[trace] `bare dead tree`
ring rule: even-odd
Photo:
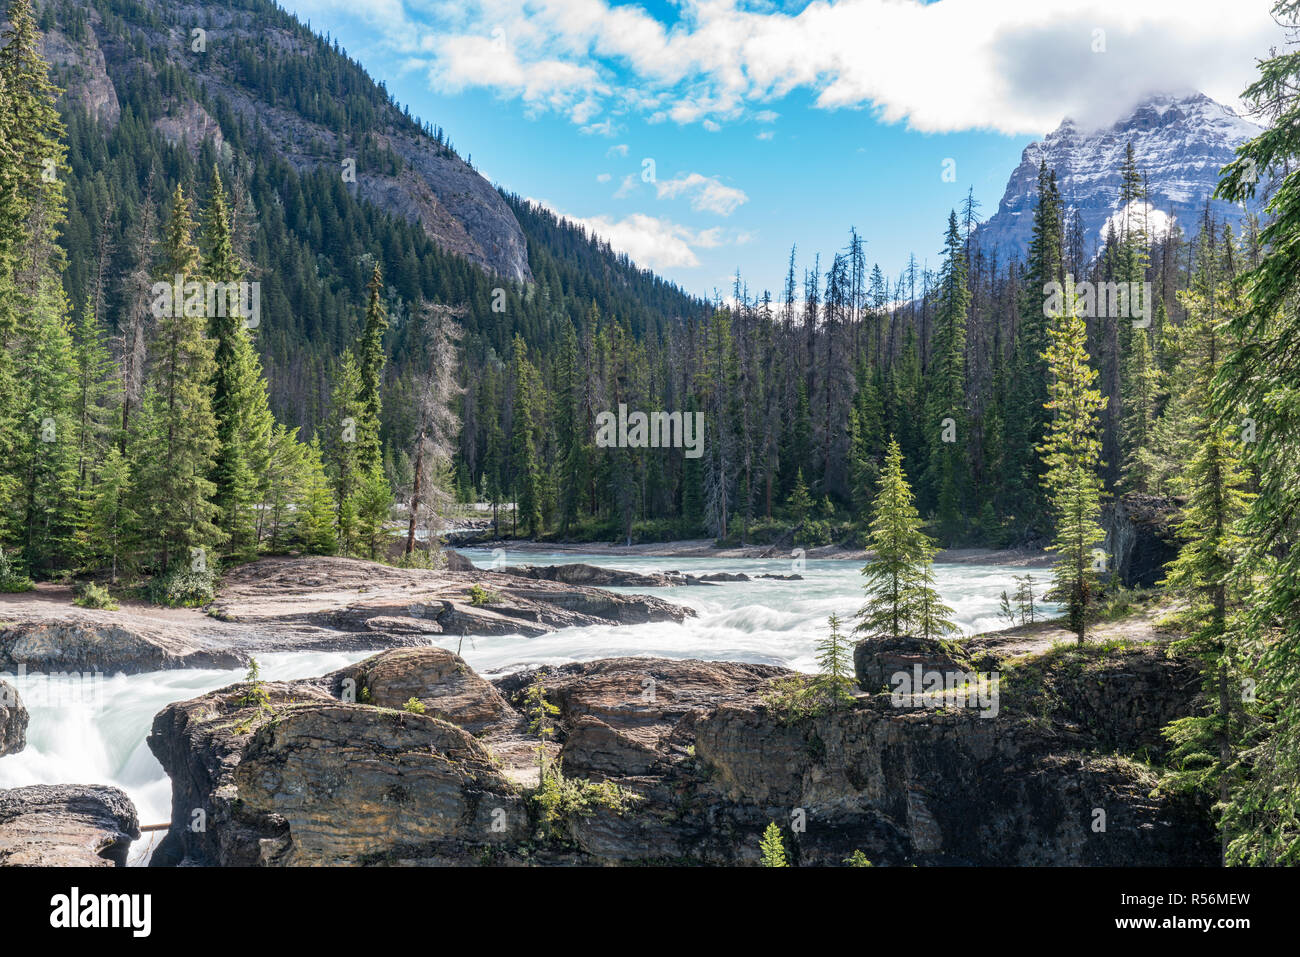
[[[461,330],[459,319],[464,311],[441,305],[421,302],[415,311],[422,328],[428,363],[417,379],[415,393],[418,410],[413,459],[413,478],[405,553],[408,557],[414,554],[420,506],[427,508],[426,529],[430,551],[436,524],[452,496],[437,484],[437,476],[450,462],[455,452],[460,422],[453,405],[455,398],[464,390],[457,381],[458,349]]]

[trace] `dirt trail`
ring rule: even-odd
[[[962,646],[972,651],[988,651],[1005,658],[1011,658],[1041,654],[1062,643],[1075,644],[1076,635],[1066,627],[1063,619],[1053,619],[1000,631],[977,635],[963,641]],[[1158,623],[1174,609],[1169,603],[1134,611],[1118,621],[1094,623],[1087,629],[1087,644],[1100,644],[1117,641],[1139,644],[1168,641],[1173,635],[1171,631],[1161,628]]]

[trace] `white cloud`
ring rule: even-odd
[[[543,201],[529,199],[533,202],[585,228],[607,242],[615,249],[626,254],[640,266],[657,270],[696,267],[700,264],[694,249],[712,248],[723,245],[725,241],[722,231],[718,228],[696,231],[666,219],[635,212],[618,220],[605,216],[578,217],[565,214]]]
[[[640,178],[636,173],[625,174],[618,188],[614,194],[614,198],[619,199],[626,197],[639,188]]]
[[[761,141],[766,141],[774,139],[774,131],[769,130],[758,133],[755,138]]]
[[[626,157],[629,152],[629,146],[626,144],[616,144],[608,149],[605,154],[606,158],[617,157]]]
[[[617,134],[618,129],[613,123],[611,118],[607,118],[600,122],[581,127],[580,132],[587,135],[597,135],[605,137],[612,137]]]
[[[367,18],[385,30],[394,48],[424,50],[433,84],[446,92],[481,86],[522,100],[530,110],[554,109],[587,126],[605,110],[637,109],[653,120],[715,124],[750,117],[768,123],[766,104],[796,89],[808,90],[821,108],[872,108],[882,119],[930,132],[985,128],[1011,133],[1042,133],[1069,113],[1085,123],[1115,119],[1147,93],[1199,90],[1230,104],[1254,74],[1254,60],[1283,38],[1268,13],[1272,0],[938,0],[814,0],[792,14],[736,0],[687,0],[675,24],[667,27],[637,5],[612,5],[612,0],[384,0]],[[343,6],[343,0],[301,0],[298,10]],[[1104,32],[1104,52],[1094,52],[1099,30]]]
[[[611,178],[611,174],[607,173],[601,173],[596,176],[597,182],[601,183],[605,183],[609,182]]]
[[[656,187],[657,197],[661,199],[688,196],[693,210],[712,212],[722,216],[728,216],[738,207],[748,201],[748,196],[740,189],[724,185],[716,178],[693,172],[679,175],[673,179],[659,182]]]

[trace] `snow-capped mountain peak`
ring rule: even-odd
[[[1022,258],[1030,240],[1040,160],[1055,172],[1065,207],[1079,210],[1086,238],[1096,249],[1108,224],[1120,211],[1121,172],[1128,144],[1132,142],[1137,169],[1146,177],[1150,209],[1146,210],[1147,228],[1155,233],[1174,222],[1190,236],[1198,229],[1203,206],[1218,184],[1220,169],[1233,160],[1236,147],[1260,133],[1261,127],[1200,92],[1185,95],[1159,94],[1146,97],[1126,117],[1104,128],[1088,130],[1067,117],[1056,130],[1026,148],[994,215],[978,229],[978,243],[988,253],[996,249],[1001,260],[1015,254]],[[1213,215],[1237,225],[1246,214],[1240,206],[1212,200]]]

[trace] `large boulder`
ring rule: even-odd
[[[136,810],[128,797],[116,788],[94,785],[34,785],[0,792],[0,866],[65,866],[88,867],[125,866],[131,842],[140,836]]]
[[[860,688],[870,694],[899,687],[899,676],[906,676],[910,684],[918,666],[922,674],[935,671],[943,673],[969,670],[969,663],[954,645],[937,640],[910,636],[894,637],[871,637],[858,642],[854,649],[854,661],[855,675]]]
[[[514,724],[519,717],[494,686],[475,672],[457,655],[440,647],[390,650],[334,672],[321,680],[332,695],[343,699],[347,693],[356,701],[399,710],[413,697],[424,705],[427,713],[475,733],[504,724]]]
[[[25,746],[25,737],[29,716],[16,690],[12,685],[0,680],[0,756],[21,751]]]
[[[461,861],[472,847],[521,841],[528,832],[528,816],[520,794],[494,767],[489,752],[466,731],[430,716],[338,704],[292,710],[284,718],[262,725],[252,737],[232,778],[244,815],[260,817],[266,826],[257,847],[259,862],[290,865]]]
[[[457,656],[435,648],[390,651],[313,681],[263,684],[261,704],[241,684],[169,706],[157,715],[147,743],[173,781],[172,827],[151,860],[155,864],[271,865],[471,862],[487,847],[521,842],[528,829],[528,813],[518,786],[495,762],[495,753],[471,734],[498,725],[504,734],[519,719],[492,686],[469,670]],[[425,715],[397,710],[412,696],[426,704]],[[442,717],[465,722],[462,728]]]

